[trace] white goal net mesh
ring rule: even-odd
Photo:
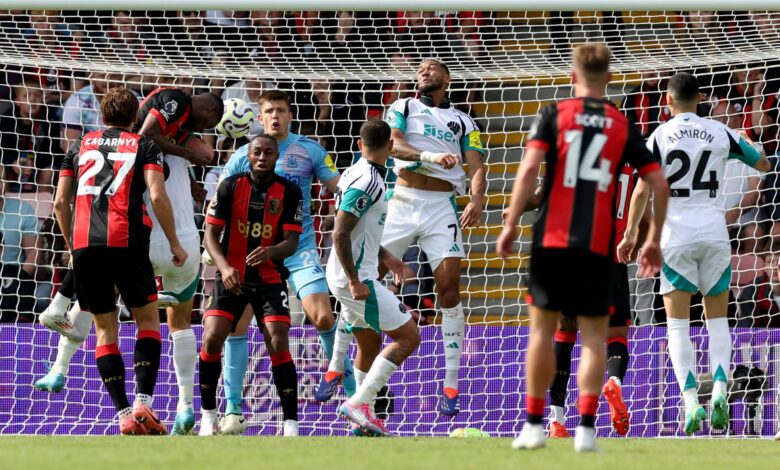
[[[445,419],[435,410],[444,374],[444,358],[430,270],[414,251],[409,254],[421,282],[404,288],[404,301],[425,317],[422,345],[390,382],[396,403],[387,425],[402,435],[443,435],[458,427],[476,427],[493,435],[512,436],[523,418],[521,372],[527,340],[525,286],[533,213],[524,217],[518,255],[502,262],[493,252],[528,129],[542,105],[571,95],[569,53],[573,44],[601,40],[612,47],[614,77],[607,93],[647,135],[669,115],[662,92],[667,77],[679,70],[694,71],[703,87],[699,113],[746,131],[767,150],[774,169],[763,176],[737,164],[729,167],[725,179],[727,217],[733,242],[733,271],[729,317],[734,329],[732,435],[775,433],[780,346],[780,289],[776,236],[780,237],[780,168],[776,157],[780,82],[780,13],[723,11],[658,12],[654,11],[567,12],[433,11],[420,12],[122,11],[0,10],[0,114],[2,281],[0,301],[0,433],[116,434],[113,409],[95,368],[92,337],[75,356],[63,394],[35,391],[31,384],[45,373],[56,352],[57,336],[34,322],[56,291],[68,261],[51,211],[58,169],[70,141],[101,125],[96,104],[105,88],[123,84],[143,96],[160,86],[176,86],[190,93],[206,91],[255,103],[261,91],[276,87],[291,94],[295,119],[292,131],[319,139],[343,170],[355,159],[357,129],[366,118],[381,117],[394,100],[415,95],[414,71],[421,59],[434,57],[448,63],[453,80],[448,93],[454,105],[474,118],[484,133],[488,186],[484,216],[478,227],[463,230],[467,254],[462,263],[462,295],[467,317],[461,375],[461,413],[453,419]],[[632,437],[680,435],[680,395],[666,350],[664,316],[656,282],[632,280],[632,317],[638,326],[629,333],[630,364],[623,391],[632,416]],[[334,412],[339,396],[325,406],[314,401],[313,392],[326,366],[312,326],[293,327],[291,343],[299,374],[302,434],[344,435],[347,429]],[[281,413],[262,339],[255,330],[250,336],[252,358],[245,388],[250,433],[277,433]],[[166,328],[155,408],[171,423],[176,406],[176,385]],[[208,132],[202,138],[220,150],[211,166],[192,170],[212,193],[217,176],[233,145]],[[199,339],[202,298],[209,293],[215,270],[205,267],[193,317]],[[694,326],[698,371],[707,372],[706,330]],[[327,219],[331,198],[314,196],[317,225]],[[127,354],[133,349],[134,326],[123,323],[120,348]],[[597,425],[600,435],[612,435],[606,403],[601,404]],[[568,400],[569,428],[577,422],[575,374]],[[330,242],[322,230],[317,237],[325,260]],[[692,318],[701,319],[701,301],[695,299]],[[464,207],[469,197],[460,197],[457,205]]]

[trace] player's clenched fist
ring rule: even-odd
[[[420,160],[426,162],[436,163],[446,169],[449,169],[460,163],[460,158],[458,155],[450,153],[437,153],[425,151],[421,153]]]
[[[175,267],[179,267],[183,266],[188,256],[187,252],[180,244],[176,244],[171,246],[170,251],[173,256],[172,261]]]
[[[517,239],[517,231],[516,227],[505,225],[501,233],[498,238],[496,246],[496,252],[500,257],[504,259],[512,253],[514,241]]]
[[[365,284],[356,280],[352,281],[352,279],[349,283],[349,288],[351,293],[354,300],[364,300],[368,298],[370,293],[369,287]]]

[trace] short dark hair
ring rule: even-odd
[[[385,147],[390,139],[391,135],[391,127],[385,122],[378,119],[372,119],[365,122],[360,129],[360,138],[363,146],[369,150],[376,150]]]
[[[251,138],[249,142],[249,148],[251,148],[254,144],[254,142],[262,138],[268,139],[272,141],[273,141],[278,153],[278,143],[274,137],[269,134],[265,133],[260,133]]]
[[[686,72],[679,72],[669,79],[667,86],[667,90],[673,97],[677,101],[684,103],[690,103],[695,101],[699,92],[699,84],[697,79],[693,74]]]
[[[277,89],[273,89],[263,92],[258,99],[258,104],[262,106],[263,103],[270,101],[284,101],[289,109],[291,108],[291,100],[289,95],[285,92]]]
[[[138,97],[125,87],[116,87],[108,90],[104,96],[100,104],[100,109],[106,125],[111,126],[126,127],[134,122],[139,108]]]

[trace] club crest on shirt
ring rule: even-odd
[[[160,112],[164,115],[166,119],[169,119],[176,111],[178,107],[178,103],[174,100],[169,100],[171,101],[166,102]]]
[[[270,199],[268,203],[268,208],[269,212],[273,215],[276,215],[280,213],[281,209],[281,200],[277,199]]]

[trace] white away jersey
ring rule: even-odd
[[[387,111],[386,120],[391,128],[399,129],[404,132],[404,138],[408,144],[419,150],[440,153],[452,153],[460,156],[462,161],[465,150],[474,150],[484,155],[480,130],[470,116],[448,105],[440,107],[427,106],[418,98],[404,98],[394,102]],[[457,194],[466,194],[466,175],[462,164],[447,170],[435,163],[427,162],[411,162],[395,159],[394,171],[397,175],[401,168],[446,181],[452,184]]]
[[[351,234],[353,259],[360,281],[378,279],[378,255],[387,212],[386,189],[384,181],[387,169],[361,157],[357,162],[346,170],[342,175],[338,185],[339,190],[336,196],[336,206],[338,211],[346,211],[360,219]],[[348,280],[335,249],[331,249],[326,270],[326,274],[329,283],[339,286],[348,286]]]
[[[197,235],[198,231],[194,219],[194,209],[190,183],[189,162],[183,158],[173,155],[165,155],[163,163],[165,178],[165,187],[172,206],[177,236],[181,239],[193,234]],[[145,202],[149,215],[153,222],[153,226],[150,238],[150,244],[167,240],[155,214],[147,191],[144,195]]]
[[[671,197],[661,239],[662,248],[677,246],[703,241],[728,241],[724,210],[724,182],[726,162],[730,158],[736,158],[751,166],[760,159],[759,153],[728,127],[716,121],[699,117],[693,113],[682,113],[657,128],[649,138],[647,145],[654,155],[661,159],[664,172],[669,184]]]

